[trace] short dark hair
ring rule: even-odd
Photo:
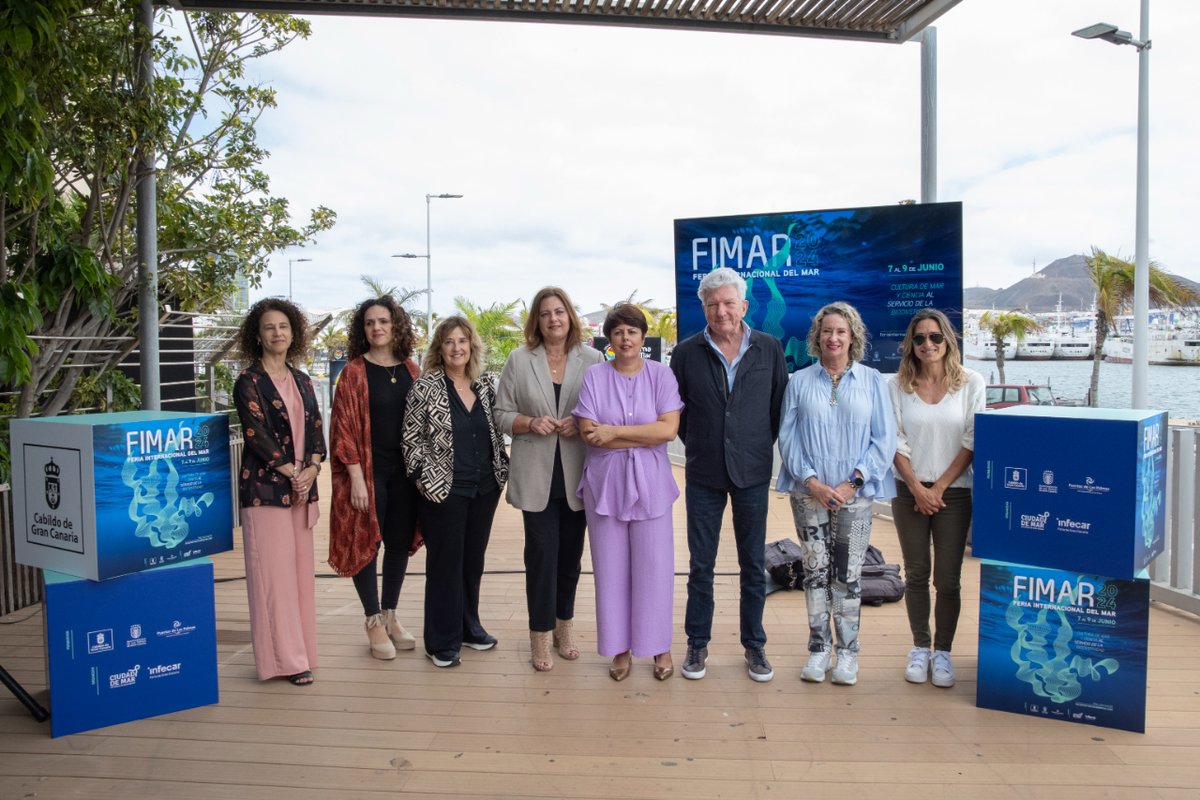
[[[298,306],[288,300],[280,298],[267,298],[257,302],[249,309],[238,334],[239,348],[244,359],[252,364],[262,358],[263,350],[259,336],[259,329],[263,315],[270,311],[277,311],[287,315],[292,332],[292,341],[286,355],[286,360],[293,365],[300,361],[307,351],[308,324],[305,316]]]
[[[415,339],[411,319],[404,308],[389,295],[366,300],[357,307],[348,331],[348,347],[350,360],[356,358],[371,350],[365,331],[365,315],[369,309],[375,306],[383,307],[390,312],[393,326],[393,353],[399,360],[404,361],[410,357]]]
[[[636,305],[626,302],[621,302],[611,309],[605,319],[603,327],[603,333],[605,337],[611,339],[611,330],[621,325],[629,325],[639,329],[645,335],[648,330],[648,323],[644,311]]]

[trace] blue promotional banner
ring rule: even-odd
[[[206,558],[95,583],[49,570],[45,572],[46,638],[52,733],[54,737],[218,702],[218,688],[212,563]]]
[[[745,320],[752,327],[775,336],[783,343],[789,372],[810,364],[805,341],[813,317],[822,306],[834,301],[847,301],[861,313],[872,341],[863,362],[884,372],[895,372],[899,363],[898,349],[911,315],[922,308],[935,307],[945,312],[961,331],[962,285],[962,203],[939,203],[830,210],[773,213],[675,220],[676,293],[679,339],[698,333],[706,324],[697,294],[698,282],[709,272],[722,266],[734,269],[747,280],[749,307]]]
[[[1043,718],[1145,732],[1145,719],[1149,584],[1147,580],[1124,580],[1077,572],[984,561],[981,569],[977,688],[977,706]]]
[[[1165,547],[1166,438],[1168,431],[1166,413],[1155,411],[1032,406],[1017,406],[976,415],[973,502],[973,552],[977,557],[1082,571],[1128,579],[1138,577]]]
[[[16,558],[21,563],[99,580],[232,549],[233,504],[227,415],[141,411],[12,421],[15,502]]]

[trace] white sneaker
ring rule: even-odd
[[[836,667],[832,670],[832,683],[842,685],[854,685],[857,681],[858,666],[857,661],[857,653],[846,650],[839,650]]]
[[[939,650],[934,650],[932,660],[932,677],[931,681],[934,686],[942,688],[947,688],[955,686],[955,675],[950,652]]]
[[[928,680],[931,655],[930,650],[926,648],[914,647],[908,655],[908,660],[904,678],[910,683],[923,683]]]
[[[823,682],[831,664],[832,655],[830,651],[812,652],[801,674],[801,680],[811,682]]]

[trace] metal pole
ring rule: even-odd
[[[136,233],[138,264],[138,298],[139,366],[141,382],[141,407],[145,410],[161,410],[161,391],[159,367],[159,313],[158,308],[156,178],[155,152],[152,146],[142,145],[139,169],[143,176],[137,187],[137,208]],[[145,95],[150,95],[154,77],[153,49],[151,45],[154,29],[154,0],[139,0],[138,25],[144,38],[139,56],[139,78]]]
[[[1138,49],[1138,98],[1136,208],[1134,297],[1135,322],[1131,408],[1144,409],[1148,407],[1147,389],[1149,370],[1149,262],[1148,254],[1149,194],[1148,184],[1149,136],[1148,96],[1149,92],[1149,0],[1141,0],[1140,39],[1142,44]]]
[[[431,225],[430,221],[431,217],[431,195],[426,192],[427,214],[427,243],[426,250],[427,274],[427,348],[432,342],[432,297],[431,266]]]
[[[923,30],[920,37],[921,49],[921,203],[937,203],[937,42],[936,27],[930,26]]]

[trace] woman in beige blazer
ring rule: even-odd
[[[577,495],[585,449],[570,411],[576,406],[584,369],[603,360],[603,354],[584,344],[585,332],[567,294],[558,287],[545,287],[534,296],[524,331],[526,345],[510,354],[500,378],[494,415],[497,428],[512,437],[508,502],[523,511],[525,534],[524,556],[533,669],[541,672],[552,669],[551,642],[563,659],[574,660],[580,655],[572,630],[575,594],[580,574],[586,522],[581,499]]]

